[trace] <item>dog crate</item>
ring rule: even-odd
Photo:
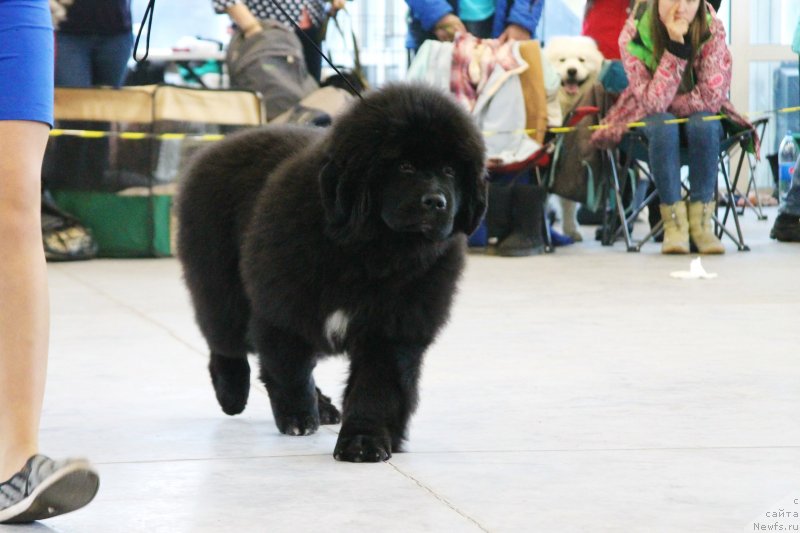
[[[172,205],[180,171],[195,150],[236,130],[265,123],[265,111],[258,93],[235,90],[208,90],[162,85],[120,88],[57,88],[55,94],[55,112],[56,126],[48,143],[43,168],[43,186],[51,192],[59,207],[74,215],[93,232],[101,257],[156,257],[172,255],[175,248],[176,228]]]

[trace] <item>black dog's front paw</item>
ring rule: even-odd
[[[281,433],[293,436],[311,435],[318,430],[320,423],[318,404],[317,390],[314,384],[313,378],[309,377],[308,381],[300,386],[290,387],[268,386],[268,391],[273,414],[276,425]]]
[[[327,425],[338,424],[341,420],[341,415],[338,409],[333,404],[330,398],[323,394],[319,388],[316,388],[318,403],[318,407],[320,422],[321,425]]]
[[[319,417],[312,414],[294,415],[281,416],[276,418],[276,423],[280,432],[287,435],[294,436],[301,436],[310,435],[314,433],[318,430],[320,423]]]
[[[355,434],[357,435],[344,435],[340,434],[334,452],[334,458],[339,461],[356,462],[378,462],[388,460],[391,456],[391,442],[389,438],[379,436]]]

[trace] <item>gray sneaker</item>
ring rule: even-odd
[[[71,459],[56,461],[42,455],[34,455],[27,461],[22,470],[0,485],[0,523],[24,523],[49,518],[79,509],[89,503],[97,493],[99,485],[99,478],[96,471],[85,459]]]

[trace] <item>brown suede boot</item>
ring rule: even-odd
[[[713,228],[711,222],[711,217],[714,211],[715,205],[713,200],[707,203],[699,202],[690,202],[688,208],[690,235],[692,240],[697,248],[699,253],[704,254],[721,254],[725,253],[725,249],[723,245],[713,232]]]
[[[689,245],[689,225],[687,219],[687,212],[686,205],[682,200],[670,205],[664,203],[659,206],[663,222],[664,236],[661,250],[662,254],[688,254],[690,250]]]

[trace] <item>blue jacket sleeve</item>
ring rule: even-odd
[[[435,24],[445,15],[453,12],[452,6],[445,0],[405,0],[414,18],[419,19],[424,29],[430,31],[434,28]]]
[[[538,24],[542,14],[543,5],[545,0],[515,0],[508,17],[505,22],[505,26],[512,24],[516,24],[525,28],[534,36]]]

